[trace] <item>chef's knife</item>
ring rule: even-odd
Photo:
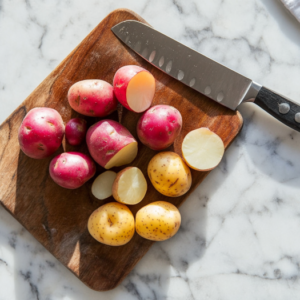
[[[147,25],[137,21],[132,20],[128,20],[115,25],[112,30],[116,36],[134,51],[150,63],[169,75],[224,106],[232,110],[236,110],[239,105],[244,102],[253,102],[258,105],[281,122],[294,129],[300,132],[300,106],[294,102],[278,94],[238,73],[176,41]]]

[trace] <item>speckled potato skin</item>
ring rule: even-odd
[[[128,207],[120,203],[112,202],[104,205],[95,210],[91,215],[88,221],[88,229],[91,236],[101,243],[112,246],[120,246],[125,244],[129,242],[133,236],[135,231],[135,226],[134,217],[132,213],[128,208]]]
[[[162,201],[158,201],[147,205],[139,210],[136,215],[136,232],[141,236],[149,240],[156,241],[163,241],[168,239],[175,235],[179,229],[181,222],[181,216],[179,210],[172,204],[168,202]]]
[[[104,117],[112,113],[117,107],[118,102],[114,94],[112,85],[102,80],[93,79],[89,80],[84,80],[77,82],[71,86],[68,92],[68,101],[70,105],[73,109],[79,113],[87,116],[96,117]]]
[[[148,165],[148,175],[152,184],[157,191],[166,196],[172,197],[176,197],[180,196],[184,194],[190,189],[192,181],[191,173],[189,168],[177,153],[167,151],[156,154],[150,161]]]

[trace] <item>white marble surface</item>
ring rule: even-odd
[[[239,108],[246,122],[242,132],[226,154],[220,166],[212,172],[181,208],[183,222],[179,233],[169,241],[155,244],[122,284],[113,291],[101,293],[93,291],[86,287],[51,255],[17,222],[4,209],[0,207],[0,299],[37,299],[41,300],[68,299],[133,299],[238,299],[300,299],[300,134],[280,124],[252,104],[244,104]],[[0,0],[0,123],[4,120],[81,40],[112,10],[119,7],[125,7],[135,10],[157,29],[265,85],[293,99],[300,101],[300,25],[285,9],[280,1],[270,0],[163,0],[116,0],[112,1],[94,0]]]

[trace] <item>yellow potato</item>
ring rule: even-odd
[[[172,204],[168,202],[162,201],[158,201],[147,205],[139,210],[136,215],[136,230],[139,235],[149,240],[158,241],[162,241],[166,240],[170,238],[176,234],[180,226],[181,222],[181,216],[179,210]]]
[[[172,197],[176,197],[180,196],[184,194],[190,189],[192,181],[191,173],[188,167],[178,154],[171,152],[162,152],[155,155],[151,160],[148,165],[148,175],[152,184],[157,191],[166,196]]]
[[[134,234],[135,228],[134,217],[131,211],[125,205],[118,203],[112,202],[104,205],[95,210],[91,215],[88,221],[88,229],[90,234],[98,241],[104,244],[114,246],[120,246],[125,244],[130,241]]]

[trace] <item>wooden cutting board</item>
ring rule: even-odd
[[[154,243],[135,234],[129,244],[119,247],[110,247],[97,242],[88,234],[87,223],[89,215],[99,206],[113,200],[112,198],[102,202],[95,199],[90,192],[92,180],[77,190],[68,190],[60,187],[53,182],[48,173],[49,163],[54,156],[64,151],[76,150],[87,153],[86,145],[72,147],[65,144],[51,157],[43,160],[35,160],[26,156],[20,151],[17,135],[20,124],[27,112],[34,107],[47,106],[55,109],[62,115],[64,122],[79,115],[68,106],[67,93],[70,86],[79,80],[96,78],[105,80],[111,83],[116,70],[122,66],[132,64],[141,66],[149,70],[156,79],[156,91],[153,104],[169,104],[175,107],[181,112],[183,119],[183,128],[181,134],[169,149],[181,155],[181,145],[183,137],[190,131],[203,126],[209,128],[221,137],[227,148],[241,129],[243,121],[241,115],[223,107],[168,76],[143,60],[116,38],[110,29],[119,22],[130,19],[145,22],[141,17],[129,10],[121,9],[114,11],[105,18],[32,93],[7,119],[0,127],[0,201],[3,206],[47,249],[82,281],[92,289],[100,291],[112,289],[118,285]],[[156,152],[139,143],[139,153],[132,165],[139,167],[147,177],[149,189],[145,198],[141,203],[130,208],[134,214],[143,206],[153,201],[164,200],[180,206],[194,189],[200,184],[208,173],[192,171],[192,189],[186,194],[177,198],[168,198],[158,193],[151,184],[146,174],[147,164]],[[136,138],[136,124],[140,115],[124,110],[121,121]],[[99,119],[86,117],[89,126]],[[117,113],[113,113],[110,118],[118,120]],[[98,167],[97,173],[103,172],[102,168]]]

